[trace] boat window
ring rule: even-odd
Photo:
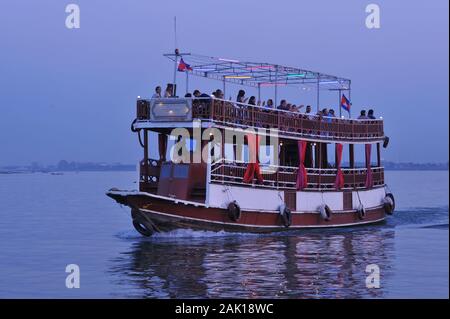
[[[175,165],[174,168],[173,177],[176,178],[188,178],[189,168],[189,166],[187,165]]]
[[[170,178],[171,172],[171,165],[169,164],[163,164],[161,169],[160,178]]]

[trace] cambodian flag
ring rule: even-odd
[[[347,111],[348,112],[350,112],[351,104],[350,102],[344,94],[343,94],[341,98],[341,107]]]
[[[183,58],[181,58],[179,63],[178,66],[178,70],[179,72],[183,72],[188,71],[186,70],[192,71],[192,67],[188,64],[184,62]]]

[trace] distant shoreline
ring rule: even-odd
[[[38,173],[54,175],[62,175],[65,173],[69,173],[92,172],[134,172],[137,170],[135,169],[116,169],[118,170],[110,169],[101,169],[97,170],[93,169],[83,170],[71,170],[61,171],[57,170],[53,171],[38,171],[40,170],[32,171],[30,170],[16,171],[0,170],[0,175],[24,174],[31,174]],[[448,171],[448,168],[385,168],[385,171]]]
[[[62,160],[55,165],[43,165],[35,162],[28,165],[12,165],[0,167],[0,174],[34,173],[34,172],[47,173],[57,175],[66,172],[104,172],[127,171],[127,172],[136,171],[136,165],[131,164],[111,163],[81,162],[70,162]],[[448,163],[419,163],[405,162],[401,163],[397,162],[383,161],[382,163],[385,171],[448,171]],[[365,163],[356,162],[354,167],[365,167]],[[342,167],[349,167],[349,163],[347,162],[342,163]]]

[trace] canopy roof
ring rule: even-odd
[[[184,72],[198,76],[224,81],[246,86],[257,87],[282,86],[288,85],[301,87],[314,86],[320,89],[335,90],[349,90],[351,81],[347,79],[331,75],[298,68],[284,66],[276,64],[254,62],[240,61],[232,59],[205,56],[188,53],[180,53],[176,54],[163,54],[168,58],[177,64],[181,59],[191,67]]]

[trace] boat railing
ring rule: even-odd
[[[290,111],[236,102],[211,97],[207,98],[173,98],[142,100],[138,100],[137,107],[137,121],[153,121],[157,122],[166,121],[192,121],[192,119],[209,120],[228,127],[253,128],[278,128],[280,136],[290,136],[312,140],[329,141],[358,142],[362,143],[380,141],[384,139],[383,119],[352,119],[324,116]]]
[[[264,181],[261,183],[245,183],[243,179],[248,164],[243,162],[235,162],[222,159],[211,164],[211,181],[217,183],[242,185],[256,187],[276,189],[296,189],[297,167],[269,165],[260,165],[262,177]],[[336,191],[335,183],[337,172],[337,168],[306,168],[308,182],[305,191]],[[366,189],[367,168],[341,168],[344,178],[344,185],[340,190]],[[384,186],[384,167],[371,167],[372,173],[373,187],[377,187]]]

